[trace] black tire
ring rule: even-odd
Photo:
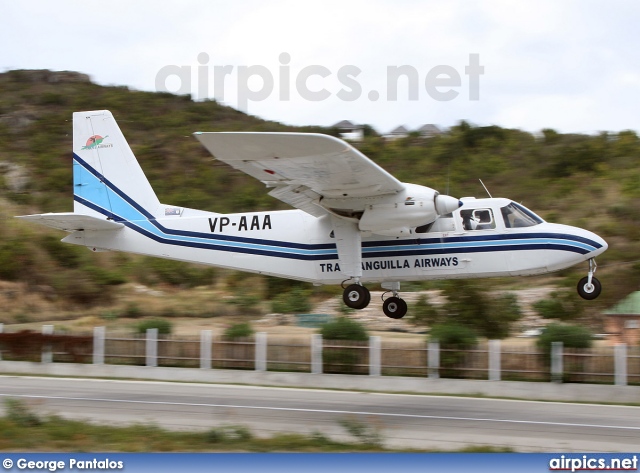
[[[366,308],[369,304],[371,300],[371,294],[369,290],[365,288],[364,288],[366,292],[365,293],[365,299],[362,307],[360,308],[362,309]]]
[[[351,308],[356,309],[364,309],[369,303],[371,299],[370,293],[368,289],[360,285],[356,284],[353,284],[346,287],[343,293],[343,300],[346,305]]]
[[[384,301],[383,306],[383,311],[388,318],[396,319],[400,319],[406,315],[407,311],[407,305],[405,301],[397,297],[390,297]]]
[[[579,294],[583,299],[590,300],[596,299],[600,294],[602,289],[600,281],[596,278],[592,276],[592,282],[591,287],[587,287],[588,277],[584,277],[578,282],[577,290]]]

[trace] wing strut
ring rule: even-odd
[[[362,276],[362,263],[361,234],[357,222],[331,215],[341,271],[350,278],[354,278],[357,284]]]
[[[346,287],[343,294],[343,300],[347,306],[356,309],[363,309],[369,304],[371,297],[369,290],[360,284],[360,279],[362,276],[362,241],[361,232],[356,221],[346,219],[331,215],[339,261],[341,272],[350,278],[355,282]]]

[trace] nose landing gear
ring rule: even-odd
[[[597,268],[597,266],[594,259],[592,257],[589,261],[589,269],[588,276],[581,279],[578,284],[577,289],[578,293],[583,299],[590,300],[596,299],[600,294],[602,289],[601,284],[599,280],[593,276]]]

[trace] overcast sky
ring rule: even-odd
[[[42,69],[79,71],[90,75],[94,82],[105,85],[124,85],[141,90],[165,90],[193,94],[196,99],[206,95],[263,118],[298,125],[331,125],[342,119],[371,124],[383,134],[400,124],[414,129],[427,122],[449,127],[463,118],[481,126],[491,124],[534,131],[549,127],[564,132],[594,132],[605,130],[639,129],[640,83],[640,2],[630,1],[379,1],[191,1],[171,2],[116,0],[105,2],[66,0],[0,0],[0,69]]]

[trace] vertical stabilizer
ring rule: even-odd
[[[97,111],[77,112],[73,114],[73,155],[74,212],[87,215],[106,216],[117,220],[134,215],[155,216],[159,209],[159,201],[114,118],[110,111]]]

